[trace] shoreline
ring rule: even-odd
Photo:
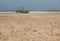
[[[52,12],[48,11],[29,11],[29,13],[60,13],[60,11],[50,11]],[[6,12],[0,12],[0,14],[3,13],[17,13],[15,12],[8,11]]]

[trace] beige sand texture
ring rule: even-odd
[[[60,14],[0,14],[0,41],[60,41]]]

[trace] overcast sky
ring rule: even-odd
[[[24,6],[25,7],[29,9],[36,10],[60,10],[60,0],[0,0],[0,10],[11,9],[13,10],[14,9],[20,8]]]

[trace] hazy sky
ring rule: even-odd
[[[0,10],[11,9],[13,10],[19,8],[23,7],[23,6],[29,9],[36,10],[60,10],[60,0],[0,0]]]

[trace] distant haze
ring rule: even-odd
[[[32,10],[60,10],[60,0],[0,0],[0,10],[15,10],[20,8],[24,6],[26,8]]]

